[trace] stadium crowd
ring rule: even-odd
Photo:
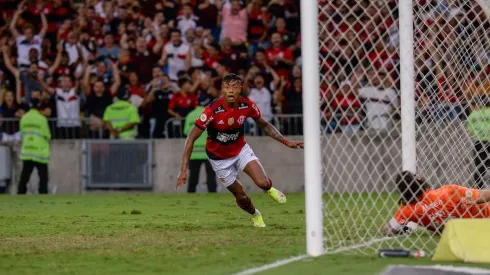
[[[219,95],[221,77],[230,71],[239,74],[244,79],[244,94],[255,101],[266,119],[282,126],[281,130],[287,134],[302,134],[302,119],[282,121],[275,120],[274,114],[298,115],[302,114],[302,96],[299,0],[89,0],[75,3],[71,0],[26,0],[22,1],[0,0],[2,7],[0,45],[1,49],[0,72],[0,114],[4,119],[1,128],[3,140],[18,139],[18,125],[14,120],[22,116],[28,108],[29,98],[36,97],[42,99],[42,113],[53,120],[52,129],[54,138],[107,138],[110,134],[103,130],[102,118],[105,108],[111,103],[118,89],[128,88],[131,95],[129,101],[138,108],[142,123],[138,126],[138,138],[169,138],[182,136],[182,119],[198,105],[206,105]],[[322,85],[321,98],[326,132],[343,131],[359,131],[366,127],[384,129],[391,128],[399,106],[398,83],[398,37],[396,1],[320,0],[320,25]],[[434,61],[431,56],[424,60],[416,59],[425,66],[417,79],[426,86],[436,84],[433,71],[442,66],[426,65]],[[441,18],[440,6],[429,1],[423,1],[431,4],[427,12],[429,19]],[[446,95],[447,91],[442,87],[439,91]],[[440,98],[452,100],[452,96]],[[430,95],[419,95],[431,99]]]
[[[181,136],[179,121],[166,122],[171,118],[184,118],[195,106],[207,104],[219,94],[221,76],[233,70],[244,78],[246,95],[254,99],[260,107],[265,118],[272,121],[273,113],[301,113],[301,85],[293,85],[296,78],[300,82],[299,56],[299,1],[269,1],[256,0],[245,3],[237,0],[227,1],[171,1],[167,0],[129,1],[88,1],[81,3],[60,0],[46,1],[29,0],[23,2],[2,0],[3,25],[0,43],[2,58],[0,69],[2,73],[2,118],[18,118],[22,116],[31,97],[43,98],[42,114],[57,120],[53,125],[54,138],[95,137],[103,133],[101,120],[105,109],[112,101],[117,89],[127,87],[130,91],[130,102],[138,107],[142,121],[138,128],[138,136],[142,138],[156,138]],[[2,128],[5,137],[12,138],[18,131],[18,125],[5,119]]]

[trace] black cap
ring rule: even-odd
[[[206,95],[198,97],[198,105],[201,106],[206,106],[210,104],[212,100],[210,96]]]
[[[30,102],[29,106],[32,108],[36,108],[35,109],[39,108],[40,104],[40,100],[37,98],[31,98],[29,104]]]
[[[117,98],[121,100],[128,100],[130,97],[130,93],[129,88],[125,85],[121,85],[118,89],[116,95]]]

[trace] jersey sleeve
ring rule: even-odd
[[[473,204],[479,199],[480,195],[480,191],[477,189],[473,189],[457,185],[450,185],[453,190],[453,194],[451,198],[450,198],[453,202],[457,204],[461,202],[465,203],[466,204]]]
[[[249,103],[251,106],[248,116],[255,120],[260,118],[261,117],[261,113],[259,108],[258,107],[255,103],[255,102],[249,99]]]
[[[195,123],[196,127],[197,127],[202,130],[206,130],[208,125],[214,118],[212,109],[209,107],[205,107],[205,108],[201,114],[196,120]]]
[[[394,216],[390,221],[390,225],[394,230],[398,231],[402,229],[409,221],[413,219],[415,215],[415,211],[413,207],[409,205],[404,205],[399,208],[396,212]]]

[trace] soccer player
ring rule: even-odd
[[[194,142],[207,128],[208,134],[206,145],[206,152],[214,171],[225,187],[235,196],[238,206],[251,215],[254,226],[259,227],[265,227],[261,213],[254,206],[250,198],[244,191],[242,185],[238,179],[239,168],[250,176],[256,185],[263,190],[274,200],[279,203],[286,203],[286,197],[283,193],[272,186],[272,182],[267,176],[261,164],[250,147],[244,140],[244,124],[247,118],[251,117],[263,130],[266,134],[290,148],[303,148],[303,141],[289,141],[272,125],[261,117],[260,111],[253,101],[239,95],[242,90],[242,80],[238,75],[230,73],[223,77],[222,96],[206,107],[189,133],[185,143],[180,172],[176,184],[177,188],[186,183],[188,166]]]
[[[442,233],[445,222],[452,218],[490,218],[490,190],[484,190],[472,189],[457,185],[449,185],[443,186],[437,189],[431,189],[429,185],[422,177],[419,177],[407,171],[405,171],[396,177],[396,186],[401,195],[399,208],[389,223],[384,226],[382,230],[384,234],[390,236],[399,234],[403,234],[411,230],[410,222],[416,224],[436,233]]]

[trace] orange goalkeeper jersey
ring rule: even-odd
[[[490,203],[475,204],[480,195],[480,191],[476,189],[472,189],[456,185],[448,185],[437,189],[426,191],[419,202],[407,205],[403,205],[398,209],[390,223],[393,229],[399,229],[410,221],[426,227],[430,230],[435,230],[434,226],[439,225],[443,225],[448,219],[455,218],[490,218]]]

